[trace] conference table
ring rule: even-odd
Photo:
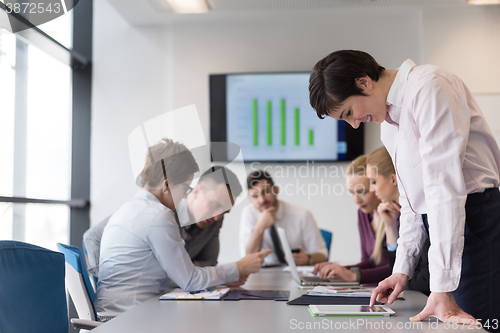
[[[404,294],[404,300],[398,300],[389,307],[395,311],[395,317],[312,317],[308,310],[308,306],[288,305],[283,301],[261,300],[217,301],[159,301],[159,294],[91,331],[97,333],[105,332],[110,333],[145,332],[150,333],[165,332],[172,333],[180,332],[184,333],[227,332],[247,333],[264,332],[276,333],[304,331],[345,331],[380,332],[386,331],[401,332],[446,332],[454,330],[466,330],[484,331],[468,325],[457,324],[452,328],[452,324],[439,322],[435,318],[420,322],[410,322],[409,318],[422,310],[428,298],[422,293],[406,290]],[[262,268],[259,273],[251,275],[246,283],[242,288],[252,290],[290,290],[290,300],[308,292],[300,287],[292,280],[290,272],[285,272],[282,267]]]

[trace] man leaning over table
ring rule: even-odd
[[[211,173],[221,170],[225,173],[231,192],[234,197],[238,197],[242,191],[242,187],[235,174],[229,169],[219,166],[214,166],[203,173],[198,183],[194,188],[192,192],[188,194],[186,199],[181,200],[176,211],[181,221],[189,220],[190,224],[183,223],[184,226],[179,226],[179,231],[183,240],[185,241],[185,248],[194,265],[201,267],[212,266],[217,265],[220,246],[219,237],[220,230],[222,226],[225,214],[231,211],[227,210],[215,216],[203,218],[213,205],[217,205],[217,202],[211,199],[215,196],[215,187],[227,185],[222,177],[209,177]],[[88,268],[89,273],[98,278],[99,270],[100,244],[104,230],[110,219],[111,215],[85,232],[83,241],[87,250]],[[238,286],[245,282],[244,276],[241,280],[226,284],[230,286]]]
[[[210,267],[198,267],[194,266],[184,246],[184,241],[179,234],[179,221],[175,212],[176,206],[192,189],[189,185],[198,169],[195,160],[185,146],[168,139],[164,139],[149,149],[144,168],[141,174],[141,188],[132,200],[122,206],[111,218],[104,231],[101,247],[100,267],[95,306],[97,311],[123,312],[168,289],[178,286],[187,291],[193,291],[224,283],[235,281],[244,276],[258,271],[266,255],[272,251],[264,251],[247,256],[236,262]],[[224,183],[214,189],[217,206],[213,206],[212,216],[219,215],[234,204],[234,198]],[[224,172],[215,172],[214,176],[223,176]]]

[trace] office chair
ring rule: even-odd
[[[330,252],[333,235],[333,233],[329,231],[322,229],[320,229],[321,234],[325,241],[327,250],[328,250],[328,256],[327,261],[330,255]]]
[[[88,266],[89,268],[88,261],[88,255],[85,244],[85,241],[82,241],[82,245],[84,257],[84,265],[87,270],[87,274],[88,272]],[[89,278],[94,291],[95,293],[97,290],[97,285],[98,281],[97,277],[90,275],[89,274]]]
[[[41,333],[68,333],[68,320],[66,296],[64,284],[65,269],[64,256],[60,253],[30,244],[16,241],[0,241],[0,332],[30,333],[34,332]]]
[[[113,318],[119,313],[103,312],[97,313],[94,306],[95,298],[95,293],[93,288],[84,262],[82,253],[80,249],[76,247],[57,243],[58,251],[64,254],[66,262],[66,283],[69,293],[77,311],[79,319],[71,319],[71,322],[75,328],[90,330],[102,324],[96,320],[104,322]]]

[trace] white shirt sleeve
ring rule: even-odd
[[[304,251],[309,254],[320,253],[324,254],[327,259],[328,257],[328,253],[324,239],[322,236],[312,215],[309,211],[306,211],[304,218],[304,227],[302,230],[303,239],[305,246]]]
[[[253,215],[251,210],[252,208],[249,204],[243,208],[240,222],[239,239],[240,253],[241,257],[246,256],[246,251],[245,247],[251,237],[254,228],[257,221]]]
[[[408,275],[410,279],[413,275],[415,267],[419,259],[422,248],[427,236],[421,215],[413,212],[407,203],[407,199],[404,195],[404,191],[400,191],[400,203],[403,203],[401,209],[400,222],[399,237],[397,241],[397,245],[396,260],[393,269],[393,273],[400,273]]]
[[[465,208],[467,193],[462,169],[466,147],[470,131],[470,110],[463,98],[459,95],[445,78],[439,75],[427,75],[420,79],[420,88],[413,101],[415,113],[414,118],[420,133],[419,150],[422,159],[423,181],[429,228],[431,246],[429,250],[430,290],[434,292],[447,292],[454,291],[458,286],[461,274],[461,260],[464,244]]]
[[[196,267],[192,262],[184,246],[184,242],[180,236],[178,225],[164,216],[167,214],[159,214],[151,224],[147,232],[146,237],[153,252],[161,267],[167,274],[169,278],[185,291],[199,290],[204,288],[238,280],[239,276],[238,268],[236,263],[231,263],[213,267]]]

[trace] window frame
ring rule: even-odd
[[[43,51],[71,67],[72,79],[72,136],[70,200],[37,199],[24,197],[8,197],[0,196],[0,202],[18,203],[61,204],[70,206],[69,229],[69,239],[71,245],[81,247],[83,234],[90,226],[90,146],[91,124],[92,46],[93,0],[80,1],[73,9],[73,46],[70,50],[17,13],[8,14],[10,22],[29,28],[29,31],[25,30],[15,33],[16,37],[28,44],[35,46]],[[0,2],[0,10],[7,12],[7,8],[4,3]]]

